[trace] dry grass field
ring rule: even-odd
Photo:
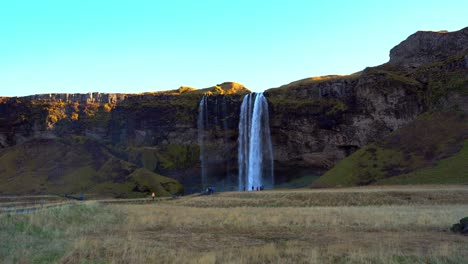
[[[0,214],[0,263],[468,263],[468,237],[451,233],[448,229],[461,218],[468,215],[468,186],[400,186],[394,187],[376,187],[308,190],[282,190],[255,192],[235,192],[219,193],[209,196],[188,196],[154,202],[141,200],[86,201],[22,214],[6,213]]]

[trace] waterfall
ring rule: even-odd
[[[252,93],[245,96],[242,103],[239,125],[239,151],[238,155],[239,171],[238,179],[239,185],[239,190],[250,190],[252,186],[255,188],[261,186],[265,186],[272,189],[274,183],[273,172],[273,156],[272,147],[269,124],[268,104],[266,99],[262,93]]]
[[[206,96],[203,96],[199,103],[198,112],[197,129],[198,127],[198,142],[200,150],[200,154],[199,156],[201,164],[201,180],[202,186],[204,189],[207,185],[207,155],[205,147],[206,137],[206,132],[208,123],[207,100]]]
[[[228,118],[229,116],[227,104],[225,95],[224,97],[223,95],[221,105],[222,118],[223,136],[224,144],[224,148],[223,153],[224,151],[224,156],[226,157],[225,162],[226,176],[231,179],[231,168],[230,161],[229,157],[231,157],[230,145],[228,144],[229,140],[228,135]],[[231,187],[233,187],[232,184]]]

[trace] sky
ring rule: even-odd
[[[0,0],[0,96],[20,96],[44,93],[76,93],[99,92],[134,93],[175,89],[181,86],[205,88],[227,81],[236,81],[257,92],[309,77],[332,74],[350,74],[388,61],[390,49],[418,30],[458,30],[468,26],[468,0],[424,1],[415,0],[411,1],[357,0],[350,1],[248,0],[227,1],[217,0],[154,0],[150,1],[136,0],[123,1],[115,0]]]

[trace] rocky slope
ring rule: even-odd
[[[468,112],[468,28],[455,32],[417,32],[391,50],[389,62],[377,67],[367,68],[360,72],[349,76],[325,76],[300,80],[265,92],[270,106],[270,122],[274,152],[276,181],[280,183],[304,175],[319,175],[334,167],[336,163],[370,143],[388,140],[388,135],[413,122],[420,115],[427,112]],[[213,173],[214,181],[223,185],[228,189],[234,186],[237,178],[237,134],[240,106],[243,95],[250,91],[240,84],[230,82],[199,90],[184,86],[177,90],[142,94],[98,94],[74,95],[58,94],[0,99],[0,141],[2,166],[16,166],[12,159],[6,158],[8,153],[39,139],[71,141],[76,136],[91,140],[97,146],[106,148],[113,157],[134,166],[179,180],[190,190],[200,190],[200,167],[197,125],[198,105],[202,96],[207,96],[209,117],[207,131],[210,141],[206,146],[210,154],[210,169]],[[435,156],[433,163],[422,163],[426,167],[447,156]],[[400,172],[405,174],[422,166],[409,167]],[[462,118],[456,122],[467,122]],[[391,172],[392,177],[400,174]],[[354,184],[366,184],[362,181]]]

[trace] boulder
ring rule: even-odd
[[[462,227],[461,224],[458,223],[453,225],[452,226],[450,229],[452,232],[456,233],[460,233],[462,231]]]
[[[468,235],[468,217],[463,217],[465,218],[460,219],[459,223],[452,225],[451,229],[450,230],[455,233],[460,233],[466,235]]]
[[[463,217],[465,218],[460,219],[460,224],[463,226],[468,226],[468,217]]]
[[[468,235],[468,225],[464,226],[464,227],[461,231],[462,234]]]

